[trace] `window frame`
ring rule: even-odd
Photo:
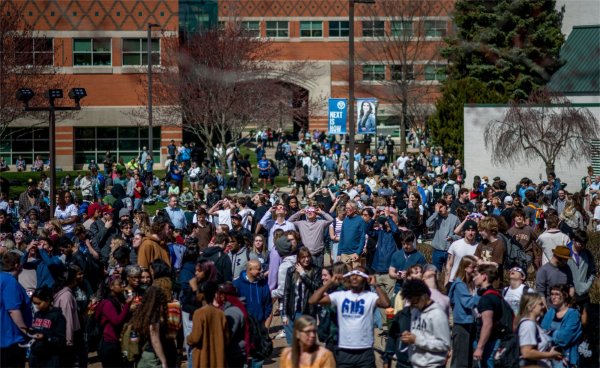
[[[414,22],[411,20],[391,20],[390,25],[391,35],[394,37],[401,37],[412,38],[414,35]],[[398,27],[398,25],[403,25],[407,24],[408,23],[410,24],[410,28]]]
[[[375,82],[378,81],[384,81],[386,78],[385,73],[386,75],[385,64],[364,64],[362,67],[362,80],[365,81]],[[375,68],[379,69],[381,70],[375,70]],[[365,77],[369,76],[369,78]]]
[[[112,67],[113,63],[112,54],[113,56],[112,38],[101,37],[91,38],[73,38],[73,67]],[[94,46],[95,40],[101,40],[109,42],[110,47],[109,51],[94,51]],[[90,51],[75,51],[75,45],[77,41],[81,41],[84,40],[90,40]],[[110,60],[108,64],[103,64],[99,65],[94,63],[94,55],[107,54],[107,52],[110,56]],[[80,64],[76,64],[76,55],[87,55],[90,55],[90,65]]]
[[[423,73],[425,81],[436,81],[441,82],[447,80],[447,64],[435,63],[429,63],[424,65]],[[434,68],[433,72],[427,69],[429,68]],[[443,71],[443,76],[441,79],[442,73],[439,71]],[[429,77],[433,74],[433,79]]]
[[[122,41],[121,46],[122,66],[129,67],[133,67],[148,66],[148,63],[143,63],[144,57],[147,57],[147,50],[143,50],[147,42],[147,38],[123,38]],[[152,62],[152,66],[161,66],[161,38],[152,38],[152,46],[151,57],[154,61],[154,56],[158,55],[157,63]],[[139,51],[125,51],[125,41],[138,41],[139,47]],[[140,64],[126,64],[126,55],[139,55],[140,60]],[[158,50],[154,52],[154,41],[158,41]]]
[[[24,40],[31,40],[31,49],[24,51],[15,51],[15,60],[17,65],[25,67],[33,67],[37,66],[44,67],[49,67],[54,66],[54,38],[46,37],[29,37]],[[44,63],[40,64],[36,63],[37,58],[35,56],[39,54],[51,54],[51,58],[49,58],[49,63]],[[45,42],[50,42],[50,50],[37,50],[36,45],[36,41],[42,40]],[[20,63],[19,55],[31,55],[29,59],[32,63],[29,62],[25,63]]]
[[[240,28],[245,31],[248,35],[249,37],[256,38],[260,38],[261,36],[261,28],[260,21],[256,20],[246,20],[240,22]],[[255,25],[256,25],[256,29],[248,27],[250,24]]]
[[[350,32],[349,21],[339,21],[335,20],[333,21],[329,21],[328,25],[329,27],[329,37],[335,37],[340,38],[345,37],[349,37]],[[332,35],[332,30],[337,30],[338,35]],[[332,25],[337,23],[337,27],[332,27]],[[344,35],[342,34],[345,30],[346,34]],[[343,27],[344,22],[346,25],[346,27]]]
[[[398,73],[405,73],[406,75],[404,80],[407,81],[415,81],[414,66],[413,64],[393,64],[391,65],[390,66],[390,72],[391,80],[394,81],[402,81],[402,78],[396,78],[397,75],[398,77]],[[408,67],[406,71],[404,71],[404,67]]]
[[[75,127],[73,132],[75,144],[74,143],[73,161],[74,165],[85,165],[90,162],[81,162],[82,157],[85,159],[93,157],[98,162],[102,162],[106,150],[105,142],[115,142],[114,148],[108,150],[116,156],[129,157],[139,154],[139,147],[147,146],[148,127],[126,126],[93,126],[91,127]],[[157,163],[156,159],[160,154],[160,141],[162,127],[158,126],[153,126],[153,156]],[[92,144],[95,149],[80,149],[82,146],[86,148],[86,144]],[[129,149],[121,148],[129,145],[136,149]],[[88,134],[83,135],[84,130]],[[93,135],[88,135],[92,131]],[[99,132],[100,128],[104,130]]]
[[[317,21],[319,20],[315,21],[300,21],[299,24],[300,37],[303,38],[322,38],[323,36],[323,21]],[[303,30],[303,25],[308,25],[310,29],[306,30]],[[316,25],[321,26],[317,29],[313,28]],[[303,32],[307,32],[309,34],[303,34]]]
[[[433,19],[435,20],[425,20],[423,24],[424,29],[424,33],[427,38],[441,38],[447,36],[447,26],[448,22],[445,20]],[[443,27],[440,26],[443,22]]]
[[[266,21],[265,27],[266,31],[265,35],[269,38],[289,38],[289,21],[281,21],[275,20],[273,21]],[[285,23],[285,29],[281,26]]]
[[[371,37],[375,38],[380,37],[385,37],[385,20],[362,20],[362,37]],[[380,25],[382,27],[376,27],[376,25]]]

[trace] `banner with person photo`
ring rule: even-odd
[[[376,123],[377,99],[357,99],[357,134],[376,134]]]

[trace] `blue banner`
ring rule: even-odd
[[[328,134],[346,134],[347,105],[347,99],[341,98],[329,98],[328,123]]]

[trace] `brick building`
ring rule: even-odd
[[[145,109],[145,92],[138,82],[146,71],[146,36],[148,23],[160,24],[161,30],[154,32],[152,44],[153,62],[159,63],[167,56],[162,54],[165,38],[231,22],[238,22],[258,37],[269,38],[279,50],[276,63],[308,59],[314,66],[315,76],[309,80],[282,81],[295,91],[293,102],[317,105],[306,119],[295,123],[309,129],[326,130],[326,105],[314,102],[332,97],[348,97],[348,0],[107,0],[97,1],[75,0],[3,0],[16,5],[26,22],[52,42],[53,62],[58,71],[70,75],[72,84],[86,88],[88,95],[83,101],[83,110],[72,117],[57,120],[57,167],[65,169],[77,168],[93,159],[101,161],[106,149],[127,160],[136,155],[141,147],[147,143],[148,130],[132,117],[133,111]],[[438,53],[444,38],[451,30],[450,15],[454,2],[450,0],[428,1],[379,0],[375,5],[357,4],[355,23],[356,51],[356,97],[377,97],[380,102],[378,110],[381,132],[397,134],[399,116],[403,115],[413,123],[423,122],[438,94],[439,80],[444,78],[445,61]],[[48,157],[47,129],[22,130],[1,142],[0,153],[12,165],[20,154],[30,163],[36,155]],[[154,138],[154,156],[163,155],[170,140],[180,141],[184,135],[180,127],[160,127],[160,117],[155,117]],[[11,130],[30,125],[31,121],[22,118],[11,125]]]

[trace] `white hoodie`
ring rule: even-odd
[[[425,368],[441,366],[445,364],[447,355],[450,348],[450,333],[448,317],[440,306],[434,302],[422,311],[415,308],[412,309],[411,318],[411,332],[416,336],[415,343],[409,347],[409,355],[412,366],[417,368],[421,367]]]

